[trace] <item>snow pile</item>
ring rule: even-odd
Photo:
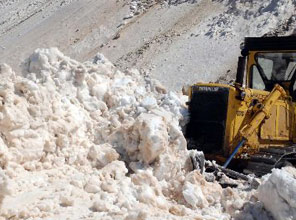
[[[29,218],[58,219],[74,218],[79,219],[140,219],[155,218],[194,219],[198,218],[207,219],[229,219],[230,215],[225,212],[221,204],[222,188],[218,183],[208,183],[198,171],[193,171],[186,145],[179,123],[185,111],[182,96],[166,91],[158,82],[133,70],[123,74],[99,53],[92,62],[80,63],[65,56],[56,48],[51,49],[38,49],[29,58],[22,76],[15,74],[9,66],[2,64],[0,71],[1,82],[0,87],[0,130],[1,134],[0,141],[0,183],[1,189],[0,193],[1,215],[2,219],[25,219]]]
[[[287,35],[291,34],[295,31],[296,17],[295,13],[296,7],[296,2],[289,0],[268,1],[254,0],[240,1],[232,0],[215,0],[212,2],[217,2],[225,6],[221,13],[211,18],[201,26],[207,25],[205,27],[199,28],[205,35],[215,39],[233,37],[237,34],[241,36],[252,36],[273,35]],[[159,4],[163,7],[170,6],[176,6],[180,4],[187,3],[200,5],[203,1],[198,0],[133,0],[130,3],[130,14],[125,19],[134,17],[148,10],[155,4]]]
[[[157,81],[132,69],[123,74],[99,53],[92,62],[80,63],[65,56],[57,48],[38,49],[29,58],[22,76],[15,74],[7,64],[0,65],[0,133],[0,219],[122,219],[126,220],[137,219],[246,219],[257,219],[259,212],[262,219],[268,219],[268,215],[264,210],[263,205],[271,212],[288,218],[294,215],[295,168],[283,174],[276,171],[268,178],[259,189],[259,200],[255,197],[256,193],[248,184],[238,183],[239,187],[235,189],[228,188],[224,189],[213,179],[208,181],[198,170],[193,171],[189,155],[197,153],[186,149],[186,142],[181,131],[180,123],[186,114],[183,97],[172,92],[168,93]],[[273,207],[268,196],[282,205]],[[285,190],[281,190],[278,186],[286,184]]]
[[[124,19],[128,19],[132,18],[137,15],[141,14],[147,11],[152,7],[157,4],[159,4],[162,6],[166,6],[177,5],[185,3],[192,3],[190,4],[196,3],[201,1],[199,0],[131,0],[129,4],[130,6],[130,13],[123,18]]]
[[[243,37],[248,36],[261,36],[267,34],[272,35],[276,34],[283,35],[287,35],[292,34],[295,28],[296,20],[295,9],[296,11],[296,2],[289,0],[268,1],[254,0],[241,1],[225,0],[214,0],[222,3],[227,7],[224,11],[212,19],[208,25],[209,29],[206,35],[215,38],[222,38],[233,37],[238,34]]]
[[[263,202],[265,208],[272,213],[273,217],[277,220],[292,220],[296,218],[296,169],[289,167],[287,167],[280,170],[275,168],[270,175],[265,176],[262,184],[258,190],[258,197],[261,202]]]

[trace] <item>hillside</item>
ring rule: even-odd
[[[295,1],[289,0],[276,0],[270,1],[250,0],[246,1],[224,0],[162,1],[134,0],[130,1],[116,0],[74,0],[70,1],[58,0],[51,1],[39,0],[22,1],[1,1],[0,16],[0,60],[16,67],[37,48],[58,47],[61,51],[77,60],[84,61],[92,58],[97,52],[101,52],[112,62],[122,70],[133,67],[149,73],[170,89],[180,91],[183,85],[198,81],[215,81],[221,76],[230,75],[229,79],[234,75],[240,44],[245,36],[261,36],[267,34],[289,35],[293,33],[295,25]]]

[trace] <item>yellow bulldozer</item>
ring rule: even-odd
[[[214,160],[225,168],[227,167],[247,173],[255,173],[258,177],[270,172],[274,168],[296,163],[296,46],[296,37],[290,36],[288,37],[272,37],[246,38],[241,48],[241,55],[238,60],[238,65],[235,83],[231,85],[212,83],[198,83],[189,87],[188,92],[189,99],[187,103],[190,116],[190,120],[186,127],[185,135],[188,141],[188,148],[200,150],[204,152],[206,159]]]

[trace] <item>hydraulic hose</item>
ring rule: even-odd
[[[246,141],[246,140],[247,139],[243,138],[236,147],[230,156],[225,163],[224,162],[223,168],[226,168],[229,164],[238,151],[243,145]]]

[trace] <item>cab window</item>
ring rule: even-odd
[[[273,68],[273,66],[274,62],[272,60],[264,58],[265,57],[260,57],[259,55],[258,59],[257,57],[258,63],[262,68],[263,69],[266,76],[266,77],[270,79],[272,74]],[[258,69],[257,70],[258,72]],[[258,73],[259,75],[259,72]]]
[[[293,74],[293,69],[295,68],[296,60],[296,53],[257,53],[255,57],[255,59],[260,68],[261,67],[264,74],[268,80],[279,81],[287,81],[291,79]]]
[[[260,90],[264,90],[265,89],[265,85],[261,77],[258,69],[256,65],[254,65],[251,67],[252,83],[252,88]]]
[[[265,52],[259,52],[255,54],[255,64],[251,68],[250,74],[251,80],[251,88],[265,90],[270,91],[273,89],[274,85],[278,83],[286,89],[293,90],[293,86],[295,82],[296,66],[296,53],[290,52],[279,53]]]

